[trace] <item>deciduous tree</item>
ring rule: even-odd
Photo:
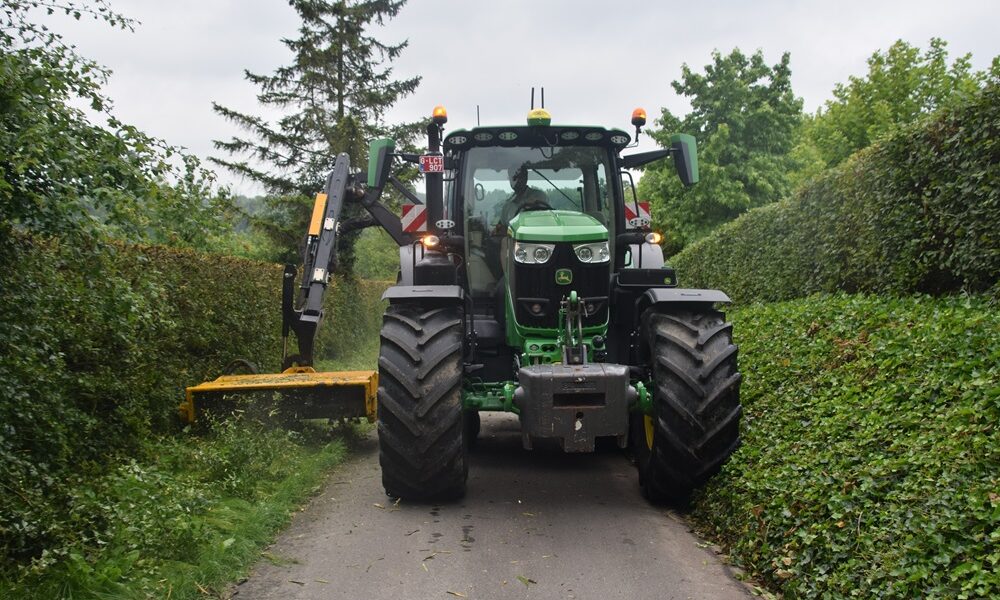
[[[94,18],[115,27],[130,29],[133,23],[100,0],[90,3],[53,0],[6,0],[0,10],[0,227],[13,227],[29,233],[67,237],[100,232],[124,239],[204,248],[226,233],[230,223],[224,218],[229,198],[212,190],[212,177],[192,158],[114,117],[109,99],[102,90],[109,74],[103,67],[83,57],[57,33],[44,24],[46,15],[59,12],[77,19]],[[90,112],[77,107],[85,103]]]
[[[877,51],[867,60],[868,72],[862,77],[850,77],[846,84],[838,84],[833,91],[833,98],[811,118],[804,141],[814,146],[827,166],[835,165],[889,132],[945,105],[967,97],[982,87],[989,74],[971,69],[971,54],[960,56],[949,63],[947,43],[939,38],[932,38],[926,52],[899,39],[885,51]],[[995,63],[994,76],[1000,73]]]
[[[691,134],[698,139],[701,184],[685,189],[676,176],[671,161],[661,161],[648,168],[640,182],[640,195],[651,200],[654,223],[667,233],[668,252],[675,251],[749,209],[778,200],[789,191],[788,174],[794,162],[790,155],[801,118],[802,101],[792,94],[788,52],[774,66],[768,66],[760,50],[749,57],[736,48],[728,54],[712,52],[712,62],[699,74],[684,64],[681,79],[672,84],[677,93],[690,99],[691,112],[680,118],[664,107],[651,135],[664,147],[668,147],[670,134],[681,132]]]

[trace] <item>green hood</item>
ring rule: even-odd
[[[518,214],[510,223],[513,239],[520,241],[551,242],[573,242],[602,241],[608,239],[608,230],[600,221],[591,215],[574,211],[558,210],[543,210],[541,211],[528,211]]]

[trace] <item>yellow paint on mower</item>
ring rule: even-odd
[[[302,414],[304,418],[367,418],[370,423],[375,421],[377,413],[376,401],[379,375],[374,371],[351,371],[317,372],[310,367],[292,367],[279,374],[259,374],[225,375],[214,380],[186,388],[186,399],[179,407],[180,416],[186,423],[194,423],[199,412],[211,405],[218,406],[232,395],[268,392],[276,392],[279,398],[294,403],[293,414]]]

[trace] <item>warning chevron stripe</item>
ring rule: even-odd
[[[401,223],[403,231],[408,233],[427,232],[427,218],[425,205],[409,204],[403,204],[402,208]]]
[[[636,212],[636,204],[631,202],[625,202],[625,218],[628,229],[635,229],[645,227],[649,225],[651,221],[649,202],[638,202],[638,212]]]

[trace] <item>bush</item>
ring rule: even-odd
[[[940,294],[961,290],[979,292],[996,285],[1000,271],[1000,86],[993,84],[964,104],[944,110],[883,140],[801,188],[794,198],[754,210],[683,250],[671,260],[684,286],[724,288],[736,301],[772,301],[804,296],[816,292],[849,291]]]
[[[0,359],[0,477],[6,490],[0,497],[0,547],[4,555],[23,561],[38,557],[42,551],[86,534],[76,528],[65,508],[72,504],[72,489],[98,474],[120,453],[134,453],[148,434],[171,428],[184,387],[213,375],[237,356],[272,363],[279,345],[278,300],[281,273],[280,266],[156,247],[133,247],[96,242],[67,244],[11,235],[0,244],[4,264],[11,266],[0,275],[0,337],[7,343]]]
[[[742,362],[743,446],[695,500],[693,519],[706,533],[728,547],[734,561],[782,591],[786,597],[981,598],[1000,596],[1000,428],[1000,316],[994,303],[982,298],[916,298],[888,300],[877,296],[818,296],[782,303],[746,306],[731,313]]]
[[[230,361],[243,357],[272,372],[280,366],[280,294],[282,270],[279,265],[153,246],[129,246],[79,238],[71,243],[27,237],[5,230],[0,235],[0,338],[4,343],[0,364],[0,554],[14,563],[27,564],[55,551],[92,542],[113,516],[77,510],[80,491],[126,456],[141,455],[150,434],[178,431],[176,411],[185,387],[217,376]],[[319,355],[351,362],[357,350],[378,341],[379,299],[384,284],[337,280],[327,298],[328,319],[318,345]],[[261,462],[259,456],[237,457],[227,457],[231,464]],[[375,367],[367,358],[355,366]]]
[[[353,250],[355,256],[354,273],[359,277],[363,279],[385,281],[395,281],[399,266],[399,248],[393,239],[382,229],[378,227],[372,227],[362,230],[358,237]]]
[[[88,530],[90,538],[47,549],[29,565],[5,565],[0,574],[0,598],[39,599],[79,597],[152,598],[202,598],[209,590],[213,596],[223,596],[228,584],[259,559],[261,550],[287,522],[306,496],[316,491],[327,471],[344,457],[345,443],[329,428],[305,427],[302,433],[260,428],[252,423],[228,421],[206,436],[185,432],[175,435],[155,436],[144,441],[141,455],[120,460],[98,476],[72,489],[70,512],[80,530]]]

